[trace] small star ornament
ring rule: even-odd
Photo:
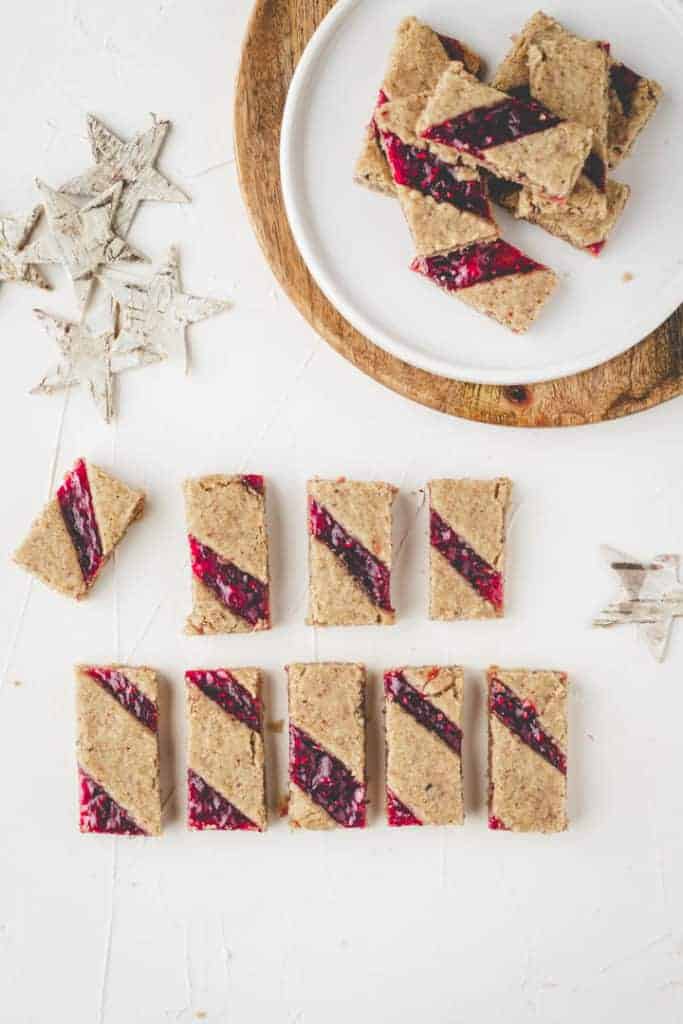
[[[123,188],[120,202],[115,216],[114,227],[118,234],[126,237],[139,205],[144,200],[183,203],[189,202],[188,196],[164,177],[154,166],[156,160],[170,126],[170,122],[152,115],[152,126],[146,131],[138,134],[128,142],[119,138],[94,116],[89,115],[87,119],[88,132],[95,166],[62,186],[60,191],[72,195],[89,196],[101,194],[120,182]]]
[[[683,588],[679,578],[680,556],[672,554],[657,556],[650,562],[640,562],[612,548],[604,547],[602,551],[610,566],[618,575],[622,587],[617,602],[605,608],[593,622],[596,627],[606,627],[625,623],[636,624],[657,661],[663,662],[674,618],[683,616]]]
[[[227,310],[231,305],[228,301],[185,294],[181,287],[178,251],[173,246],[147,282],[125,280],[113,272],[105,271],[98,277],[119,307],[119,340],[122,347],[148,354],[154,359],[169,357],[175,361],[181,360],[187,373],[189,361],[186,333],[187,326]]]
[[[26,283],[47,290],[51,287],[35,264],[24,262],[21,251],[26,245],[42,213],[42,207],[36,206],[28,215],[22,218],[8,216],[0,218],[0,283],[7,282]]]
[[[83,322],[77,323],[58,318],[39,310],[33,310],[36,316],[62,353],[59,362],[48,371],[32,392],[50,394],[57,390],[78,385],[87,391],[103,418],[108,424],[114,416],[113,377],[122,371],[145,365],[152,361],[134,350],[121,350],[112,325],[101,333],[94,333]]]
[[[123,187],[120,183],[83,206],[79,206],[41,181],[36,179],[36,185],[43,198],[49,229],[48,236],[29,245],[20,252],[25,263],[62,264],[71,276],[77,300],[79,312],[83,313],[91,291],[95,272],[100,266],[119,261],[145,262],[146,258],[115,233],[112,225]]]

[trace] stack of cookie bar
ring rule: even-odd
[[[460,41],[440,35],[413,17],[401,21],[355,173],[356,183],[399,200],[417,252],[411,268],[467,304],[520,334],[530,327],[558,282],[555,273],[503,240],[491,208],[491,199],[515,215],[597,257],[624,209],[631,190],[607,174],[627,155],[657,106],[662,88],[612,58],[608,42],[583,40],[540,11],[530,19],[488,86],[479,79],[482,60]]]

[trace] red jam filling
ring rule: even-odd
[[[204,830],[208,829],[225,830],[259,831],[258,827],[231,803],[209,785],[196,773],[188,768],[188,826],[194,830]]]
[[[405,806],[388,787],[386,791],[387,813],[387,820],[389,825],[393,827],[416,826],[422,826],[423,823]]]
[[[232,613],[243,619],[253,626],[269,620],[269,611],[268,588],[266,584],[240,569],[232,563],[219,557],[213,550],[204,545],[193,536],[189,534],[192,570],[196,578],[207,586]]]
[[[422,133],[422,137],[480,157],[485,150],[549,129],[562,121],[541,104],[533,100],[528,101],[514,97],[508,97],[491,106],[475,108],[463,114],[437,125],[432,126]]]
[[[590,244],[585,248],[595,256],[599,256],[604,248],[607,241],[603,240],[598,242]]]
[[[243,475],[241,478],[243,485],[250,490],[259,495],[263,495],[265,490],[264,477],[260,475],[249,474],[251,475]]]
[[[490,711],[513,733],[563,774],[567,772],[566,756],[552,738],[544,731],[539,722],[537,710],[531,701],[521,699],[498,678],[493,677],[490,681],[489,702]]]
[[[418,257],[411,263],[411,269],[430,279],[448,291],[455,291],[508,275],[529,273],[536,270],[544,269],[542,265],[530,259],[513,246],[499,239],[492,242],[483,242],[443,255],[428,257]]]
[[[64,521],[77,555],[84,581],[88,584],[92,583],[102,565],[103,559],[102,545],[95,516],[93,502],[85,462],[79,460],[58,489],[57,498]]]
[[[465,55],[463,47],[458,39],[444,35],[438,34],[438,37],[449,59],[453,61],[465,62]]]
[[[89,775],[79,765],[79,820],[81,832],[126,835],[142,835],[146,834],[132,819],[122,807]]]
[[[186,672],[185,677],[188,683],[196,686],[209,698],[217,703],[224,711],[256,732],[261,732],[261,702],[226,669],[217,670],[198,670]]]
[[[497,817],[493,815],[489,817],[488,824],[488,828],[491,830],[497,830],[510,831],[508,827]]]
[[[503,606],[503,576],[486,561],[432,509],[430,513],[430,544],[443,555],[449,563],[473,588],[479,595],[493,605],[496,610],[501,610]]]
[[[375,605],[387,611],[392,611],[390,596],[390,572],[386,565],[347,532],[342,525],[333,518],[328,511],[312,497],[309,501],[309,530],[311,535],[329,548],[340,560],[348,571],[364,589]]]
[[[289,765],[290,779],[316,803],[320,806],[339,824],[346,828],[363,828],[366,823],[366,787],[356,779],[345,765],[294,724],[290,724]]]
[[[479,180],[458,180],[452,167],[439,159],[427,150],[407,145],[397,135],[383,130],[382,135],[384,148],[395,183],[416,190],[440,203],[448,203],[462,210],[491,221],[491,213],[484,186]]]
[[[434,733],[456,753],[461,754],[462,730],[419,691],[409,683],[401,671],[393,670],[385,674],[384,679],[385,694],[389,699],[394,701],[424,727]]]
[[[85,670],[89,676],[97,682],[119,702],[124,708],[152,731],[156,732],[158,728],[158,709],[156,703],[151,700],[119,670],[95,667],[89,667]]]
[[[610,68],[610,83],[618,98],[625,116],[629,116],[632,111],[632,104],[634,95],[642,78],[631,69],[622,63],[613,63]]]

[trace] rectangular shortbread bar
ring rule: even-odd
[[[262,682],[260,670],[254,668],[195,670],[186,672],[188,732],[188,827],[193,830],[265,830],[267,823],[265,789],[265,766],[262,718]]]
[[[145,498],[144,492],[132,489],[94,464],[81,458],[65,477],[56,494],[32,525],[26,538],[14,554],[15,562],[55,590],[76,600],[85,597],[131,524],[142,515]]]
[[[464,62],[469,71],[476,74],[480,67],[480,59],[467,46],[452,38],[439,35],[430,28],[412,16],[403,20],[398,27],[380,93],[380,100],[399,100],[419,94],[430,93],[450,60],[456,59]],[[357,183],[382,194],[395,195],[395,187],[380,145],[373,114],[371,121],[367,128],[361,153],[356,166],[355,179]]]
[[[158,685],[156,672],[150,668],[116,665],[102,666],[80,665],[76,667],[77,751],[79,786],[79,816],[81,832],[123,835],[159,835],[161,831],[161,807],[159,777],[158,731]]]
[[[506,518],[512,487],[511,481],[501,478],[488,481],[465,479],[444,479],[431,481],[428,485],[430,524],[430,618],[438,620],[501,618],[504,613],[504,575]]]
[[[389,826],[429,825],[461,825],[464,821],[461,751],[464,674],[460,667],[445,667],[401,668],[389,671],[384,675],[386,750],[386,800],[387,818]]]
[[[479,81],[467,72],[462,64],[453,61],[444,71],[418,122],[417,133],[422,138],[467,154],[498,176],[531,187],[552,199],[563,199],[571,193],[592,147],[593,132],[582,125],[556,117],[539,104],[509,96]]]
[[[510,670],[493,667],[488,672],[489,729],[489,825],[491,829],[521,832],[561,832],[567,828],[566,798],[567,763],[567,705],[568,681],[565,673],[552,671]]]
[[[316,664],[293,664],[288,666],[289,714],[289,817],[290,827],[315,830],[365,827],[367,797],[365,739],[365,666],[358,664],[322,663]]]
[[[264,477],[256,475],[216,475],[187,480],[184,485],[185,504],[192,573],[193,607],[185,627],[188,634],[250,633],[270,628],[269,573]]]
[[[395,614],[391,604],[390,586],[392,559],[392,507],[397,489],[387,483],[312,479],[308,486],[309,579],[309,624],[317,626],[335,626],[389,624],[394,622]]]

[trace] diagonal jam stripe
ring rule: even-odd
[[[289,733],[289,769],[290,779],[317,804],[323,808],[337,823],[347,828],[366,827],[366,785],[357,780],[343,763],[295,725],[290,722]]]
[[[219,705],[224,711],[256,732],[261,732],[261,702],[226,669],[217,670],[192,670],[186,672],[185,677],[188,683],[196,686],[208,697]]]
[[[381,131],[384,149],[395,183],[417,191],[439,203],[446,203],[487,220],[492,220],[491,212],[484,185],[478,180],[460,180],[456,178],[452,167],[428,151],[405,143],[393,132]]]
[[[83,577],[86,583],[92,582],[100,569],[103,559],[103,552],[101,540],[95,516],[93,502],[85,463],[81,458],[67,475],[56,493],[62,516],[76,552]]]
[[[388,824],[392,827],[417,826],[422,826],[423,822],[419,820],[407,806],[387,787],[386,793],[387,813]]]
[[[417,689],[411,685],[401,670],[394,670],[386,673],[384,677],[384,686],[387,697],[394,701],[424,727],[433,732],[457,754],[461,754],[462,732],[458,725],[453,722]]]
[[[203,830],[207,829],[224,830],[259,831],[258,826],[196,773],[192,769],[188,769],[188,826],[194,830]]]
[[[498,610],[502,609],[504,596],[502,574],[498,572],[487,562],[460,536],[449,526],[435,510],[431,508],[430,517],[430,544],[443,555],[449,563],[473,588],[481,597],[488,601]]]
[[[489,698],[490,711],[512,732],[565,776],[567,771],[566,756],[550,735],[545,732],[540,724],[535,706],[528,700],[522,700],[498,678],[491,676]]]
[[[561,119],[535,100],[525,100],[511,96],[490,106],[475,108],[437,125],[433,125],[422,132],[422,137],[432,141],[444,144],[476,156],[481,156],[483,151],[550,129],[561,123]]]
[[[192,570],[195,577],[205,584],[232,613],[244,619],[252,626],[269,621],[269,611],[268,588],[266,584],[240,569],[232,563],[219,557],[214,551],[199,541],[193,536],[189,534]]]
[[[309,498],[309,531],[313,537],[326,545],[339,559],[347,570],[363,588],[375,605],[389,612],[393,611],[390,599],[390,572],[387,566],[370,552],[358,541],[350,535],[338,521],[334,519],[328,511],[314,499]]]
[[[432,280],[448,291],[456,291],[506,276],[518,274],[527,274],[537,270],[545,269],[542,265],[525,256],[522,252],[501,239],[490,242],[476,243],[464,249],[456,250],[448,254],[430,257],[418,257],[411,263],[411,269]]]
[[[158,732],[158,709],[156,703],[149,699],[121,670],[95,667],[87,667],[84,671],[106,691],[112,695],[125,709],[153,732]]]
[[[121,806],[88,774],[79,765],[79,824],[81,832],[127,835],[146,835]]]

